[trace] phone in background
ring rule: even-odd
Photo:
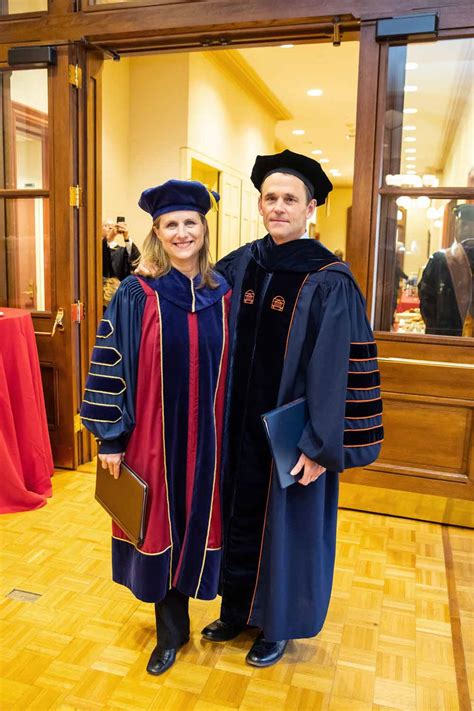
[[[126,223],[125,217],[123,216],[117,216],[116,221],[117,226],[117,230],[120,234],[121,233],[125,230],[123,229]]]

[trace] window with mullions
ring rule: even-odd
[[[0,154],[0,305],[39,311],[49,311],[51,307],[51,259],[49,207],[49,191],[50,181],[49,156],[48,73],[47,69],[4,71],[0,73],[0,121],[1,131]]]
[[[375,326],[376,330],[446,336],[474,336],[474,131],[473,38],[389,47],[383,150],[383,182],[380,190],[379,241],[375,303]]]
[[[0,0],[0,16],[5,15],[10,15],[26,13],[35,13],[48,11],[48,0]]]

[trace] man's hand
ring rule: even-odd
[[[102,468],[107,469],[108,467],[110,474],[115,478],[113,479],[118,479],[120,474],[120,467],[122,460],[124,456],[124,453],[116,453],[112,454],[98,454],[99,459],[102,463]]]
[[[290,472],[291,476],[295,476],[304,468],[303,476],[298,481],[299,484],[306,486],[314,481],[326,471],[326,469],[318,464],[318,463],[310,459],[302,452],[298,461]]]

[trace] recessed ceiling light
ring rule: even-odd
[[[415,62],[407,62],[405,65],[406,70],[413,70],[418,68],[418,64]]]
[[[294,135],[303,135],[305,134],[305,130],[301,129],[296,129],[292,131],[293,136]]]
[[[314,155],[320,155],[324,152],[323,151],[319,149],[316,149],[311,151],[311,153]]]
[[[418,109],[414,108],[404,108],[403,111],[404,114],[416,114],[418,111]]]
[[[403,130],[408,131],[414,131],[416,130],[416,126],[414,125],[404,125],[403,128]]]
[[[416,148],[406,148],[405,151],[407,153],[416,153]]]
[[[406,85],[404,86],[404,90],[406,93],[410,93],[418,91],[418,86],[414,85]]]
[[[294,46],[294,44],[288,43],[289,44],[284,44],[280,45],[280,48],[288,49],[289,48],[293,48]]]
[[[326,163],[330,162],[330,159],[326,158],[321,158],[320,161],[320,163]]]
[[[406,161],[416,161],[416,156],[406,156]]]
[[[306,92],[308,96],[322,96],[323,94],[323,90],[315,88],[314,89],[310,89]]]
[[[331,169],[329,172],[334,176],[340,176],[341,174],[340,170],[338,169]]]
[[[404,138],[405,143],[406,142],[416,142],[417,138],[412,136],[408,136]]]
[[[415,170],[407,170],[407,174],[410,175],[415,175],[417,174]]]

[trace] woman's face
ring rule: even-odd
[[[205,229],[199,213],[192,211],[176,211],[162,215],[158,225],[153,228],[172,264],[178,268],[183,267],[190,267],[198,264],[200,251],[203,246]]]

